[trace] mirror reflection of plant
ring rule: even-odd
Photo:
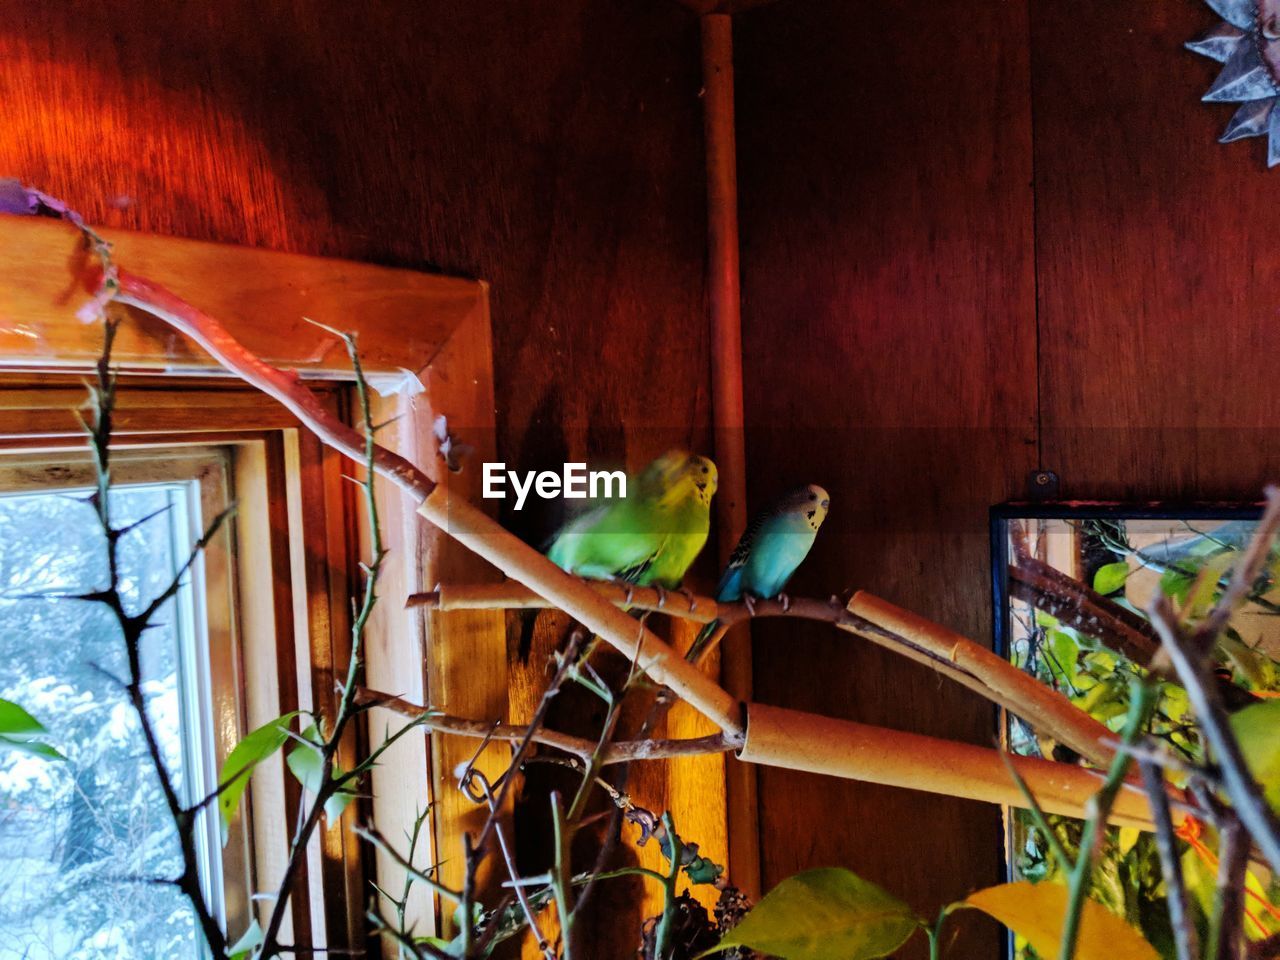
[[[1135,548],[1128,539],[1123,520],[1085,520],[1079,524],[1085,549],[1093,541],[1110,551],[1118,569],[1149,569],[1160,575],[1160,590],[1183,606],[1189,603],[1203,614],[1219,600],[1230,581],[1229,576],[1256,525],[1254,521],[1230,520],[1211,532],[1190,521],[1180,521],[1191,538],[1183,541],[1172,537],[1143,548]],[[1220,639],[1220,664],[1231,673],[1233,680],[1250,691],[1280,691],[1280,673],[1274,660],[1245,641],[1235,629],[1228,629]],[[1243,594],[1243,603],[1268,614],[1280,615],[1280,604],[1266,595],[1276,588],[1276,570],[1280,560],[1280,549],[1272,547],[1258,574]],[[1104,595],[1116,593],[1126,576],[1106,581],[1110,589],[1100,589],[1095,575],[1094,588]],[[1114,600],[1138,612],[1120,595]]]
[[[1146,684],[1155,699],[1143,732],[1162,759],[1163,779],[1183,787],[1200,775],[1206,761],[1205,745],[1182,676],[1163,680],[1107,647],[1103,641],[1040,610],[1014,608],[1013,615],[1023,634],[1012,646],[1011,658],[1023,669],[1062,693],[1101,722],[1116,730],[1131,707],[1134,683]],[[1194,542],[1181,541],[1175,552],[1169,541],[1139,550],[1132,545],[1124,521],[1090,520],[1078,523],[1087,576],[1095,592],[1134,610],[1121,594],[1131,570],[1146,566],[1161,574],[1160,591],[1178,602],[1182,621],[1190,630],[1221,614],[1222,603],[1274,607],[1263,595],[1272,587],[1276,552],[1269,540],[1260,555],[1251,534],[1268,535],[1253,522],[1233,525],[1226,540],[1186,524]],[[1181,848],[1181,869],[1190,892],[1185,912],[1169,901],[1167,878],[1157,837],[1114,828],[1105,832],[1087,894],[1137,927],[1169,957],[1180,948],[1169,917],[1171,907],[1202,941],[1211,934],[1215,916],[1215,891],[1219,886],[1216,830],[1188,817],[1176,835],[1189,843]],[[1020,809],[1013,814],[1016,867],[1020,876],[1039,881],[1062,882],[1069,874],[1056,850],[1065,850],[1067,859],[1077,857],[1085,828],[1080,820],[1061,817],[1038,818]],[[1219,680],[1262,695],[1275,690],[1280,672],[1272,658],[1244,642],[1237,630],[1222,616],[1221,629],[1209,638],[1206,654],[1218,667]],[[1275,934],[1280,928],[1276,891],[1265,892],[1251,873],[1245,871],[1247,934],[1255,938]],[[1066,759],[1060,746],[1034,737],[1024,723],[1011,724],[1010,746],[1018,752]],[[1019,956],[1037,958],[1034,948],[1019,940]],[[1254,551],[1255,569],[1240,572],[1251,560],[1243,548]]]

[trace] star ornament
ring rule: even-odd
[[[1222,143],[1264,135],[1268,136],[1268,167],[1280,165],[1280,109],[1275,109],[1280,93],[1280,0],[1204,0],[1224,21],[1185,45],[1188,49],[1222,63],[1222,70],[1202,99],[1206,102],[1241,103],[1218,140]]]

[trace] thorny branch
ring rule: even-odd
[[[1190,644],[1167,598],[1162,596],[1152,605],[1152,618],[1164,642],[1164,647],[1181,679],[1206,741],[1213,750],[1222,785],[1236,813],[1275,870],[1280,871],[1280,825],[1248,768],[1238,742],[1230,728],[1229,720],[1209,676],[1208,665],[1193,655]]]
[[[1138,759],[1143,783],[1150,801],[1156,828],[1156,843],[1166,886],[1169,915],[1177,952],[1177,960],[1194,960],[1199,956],[1198,935],[1192,919],[1179,851],[1176,843],[1171,811],[1165,786],[1163,770],[1150,759]]]
[[[1249,594],[1261,574],[1271,551],[1277,532],[1280,528],[1280,496],[1274,487],[1266,490],[1267,505],[1247,548],[1235,566],[1231,580],[1217,604],[1196,628],[1190,639],[1192,653],[1203,659],[1209,655],[1215,643],[1238,606]]]
[[[1238,606],[1248,595],[1260,575],[1280,529],[1280,491],[1271,486],[1266,490],[1267,506],[1249,544],[1238,561],[1229,584],[1200,624],[1187,624],[1164,595],[1157,596],[1150,608],[1151,623],[1162,643],[1160,658],[1170,665],[1185,689],[1214,762],[1191,769],[1192,786],[1219,833],[1219,875],[1206,955],[1217,960],[1239,957],[1244,936],[1242,917],[1250,844],[1255,842],[1274,870],[1280,871],[1280,824],[1248,766],[1230,724],[1219,688],[1212,673],[1214,645]],[[1173,842],[1173,831],[1161,773],[1150,760],[1142,760],[1143,774],[1157,827],[1157,842],[1167,887],[1170,916],[1180,960],[1197,956],[1195,931],[1188,919],[1187,896]]]
[[[323,815],[327,802],[364,768],[343,775],[333,764],[347,723],[368,704],[359,702],[356,683],[361,635],[376,598],[376,577],[383,557],[372,490],[374,472],[386,474],[418,501],[425,499],[434,487],[417,468],[375,443],[363,378],[351,338],[345,337],[355,370],[365,427],[363,436],[331,418],[294,376],[278,371],[249,354],[215,322],[186,322],[192,318],[208,321],[174,296],[144,279],[117,273],[111,292],[115,299],[152,311],[201,343],[218,360],[283,403],[311,427],[323,441],[366,465],[365,500],[374,536],[373,559],[366,567],[366,592],[353,626],[352,658],[329,735],[319,726],[320,743],[302,746],[320,751],[323,780],[309,808],[303,808],[290,848],[290,855],[262,942],[254,954],[265,959],[282,952],[279,935],[292,887],[304,862],[306,848]],[[568,651],[533,720],[524,731],[508,769],[495,788],[483,791],[490,813],[477,838],[463,838],[467,868],[461,903],[464,920],[461,934],[464,957],[478,956],[496,932],[492,927],[477,940],[470,921],[473,911],[476,871],[488,838],[496,833],[512,881],[519,884],[510,850],[498,820],[516,770],[539,734],[550,700],[569,676],[579,677],[576,649]],[[594,769],[604,764],[650,755],[650,744],[625,745],[614,752],[606,735],[590,749],[575,753],[582,761],[585,788]],[[371,911],[370,922],[415,957],[439,953],[405,936]],[[708,752],[732,748],[737,741],[723,735],[670,748],[678,752]],[[532,905],[522,902],[527,924],[536,932],[537,923]],[[464,773],[461,788],[474,787],[477,774],[474,768]],[[432,713],[419,711],[411,722],[428,722]],[[571,931],[572,913],[562,917],[562,929]],[[552,957],[551,946],[537,933],[545,954]],[[573,823],[563,820],[561,828],[571,832]],[[639,629],[642,644],[647,630]],[[664,646],[654,639],[655,649]]]
[[[490,722],[447,715],[412,703],[402,698],[361,687],[357,689],[356,704],[363,708],[381,707],[418,722],[424,729],[466,737],[519,743],[530,737],[531,725],[494,724]],[[666,759],[681,756],[697,756],[732,751],[735,747],[722,733],[703,737],[669,740],[653,740],[645,739],[610,742],[599,755],[602,765],[626,764],[635,760]],[[583,760],[589,760],[599,747],[598,742],[561,733],[544,727],[532,730],[532,741],[573,755]]]
[[[121,589],[120,540],[137,523],[124,527],[113,526],[110,491],[111,441],[117,384],[109,363],[118,322],[104,317],[104,347],[97,365],[96,384],[90,388],[90,413],[87,423],[98,485],[89,497],[105,539],[107,555],[107,587],[83,595],[81,599],[102,604],[116,620],[125,648],[129,674],[122,686],[139,723],[151,767],[155,773],[178,837],[183,866],[182,873],[171,881],[190,902],[200,928],[215,957],[224,954],[227,941],[217,919],[205,902],[200,883],[196,820],[205,804],[184,806],[163,757],[163,751],[153,725],[143,687],[142,642],[158,611],[177,593],[194,563],[231,511],[218,514],[168,584],[135,615],[128,612]]]
[[[1237,816],[1225,816],[1219,822],[1219,866],[1213,911],[1210,924],[1208,956],[1214,960],[1237,960],[1243,933],[1244,896],[1249,850],[1248,835]]]

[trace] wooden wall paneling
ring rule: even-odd
[[[864,587],[979,640],[990,636],[987,507],[1021,491],[1026,473],[1035,467],[1035,359],[1030,127],[1025,3],[911,2],[882,6],[819,0],[790,0],[736,17],[739,165],[750,497],[755,506],[790,485],[816,481],[832,492],[832,510],[810,558],[794,580],[794,593],[819,596]],[[999,809],[981,804],[774,770],[760,771],[762,866],[766,889],[800,868],[842,864],[904,897],[929,917],[938,907],[1000,877],[1001,837]],[[753,625],[756,697],[763,702],[988,745],[994,734],[994,714],[985,703],[914,664],[812,625],[764,622]],[[955,955],[994,956],[999,936],[993,924],[964,919]],[[924,957],[922,942],[900,953]]]
[[[1181,47],[1218,20],[1208,7],[1199,2],[1147,4],[1137,19],[1104,0],[1086,0],[1067,11],[1047,2],[1032,5],[1043,461],[1061,477],[1069,497],[1257,499],[1264,484],[1280,475],[1280,392],[1276,392],[1274,331],[1280,299],[1280,251],[1271,214],[1278,172],[1266,170],[1264,140],[1247,140],[1224,146],[1216,142],[1234,107],[1199,102],[1220,66]]]
[[[646,0],[470,3],[448,0],[336,10],[313,2],[264,6],[244,0],[182,8],[156,0],[52,6],[33,0],[3,0],[0,32],[1,170],[71,199],[93,223],[484,277],[493,284],[501,445],[508,455],[568,437],[576,455],[624,457],[631,432],[652,424],[671,429],[686,423],[686,404],[704,390],[707,373],[702,292],[704,226],[696,20],[678,6]]]

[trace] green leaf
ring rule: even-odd
[[[1162,576],[1160,583],[1161,591],[1166,595],[1175,598],[1181,603],[1185,603],[1195,579],[1195,574],[1175,567],[1169,567]]]
[[[1183,615],[1193,618],[1199,618],[1207,614],[1216,599],[1219,583],[1222,577],[1230,567],[1235,556],[1235,551],[1226,550],[1214,556],[1209,557],[1197,573],[1185,599]]]
[[[8,700],[0,699],[0,735],[18,739],[36,737],[47,733],[46,729],[29,713],[19,705]]]
[[[1070,685],[1075,686],[1079,672],[1079,647],[1074,637],[1060,630],[1053,630],[1049,633],[1052,652],[1057,665],[1064,672],[1066,680]]]
[[[1141,830],[1135,827],[1122,827],[1118,829],[1117,844],[1119,855],[1123,858],[1133,849],[1143,834]]]
[[[65,760],[64,756],[53,747],[36,739],[49,731],[19,704],[0,698],[0,749],[16,751],[52,760]]]
[[[905,942],[922,923],[908,906],[877,886],[842,868],[823,868],[800,873],[781,882],[754,907],[739,924],[727,933],[718,946],[697,956],[705,957],[736,946],[745,947],[785,960],[866,960],[888,956]]]
[[[431,936],[420,938],[415,942],[433,947],[450,957],[463,958],[463,942],[460,936],[451,941],[446,941],[438,937]]]
[[[331,823],[340,818],[344,810],[354,798],[355,794],[345,789],[340,789],[327,799],[325,806],[325,818]]]
[[[680,840],[679,844],[681,851],[681,868],[692,883],[699,884],[713,884],[724,872],[724,867],[701,855],[698,843]],[[659,838],[659,846],[662,853],[669,861],[673,853],[669,835],[664,835]]]
[[[965,899],[964,904],[988,914],[1026,940],[1040,956],[1053,957],[1059,953],[1063,925],[1070,893],[1064,885],[1052,882],[1034,884],[1022,881],[979,890]],[[1085,900],[1074,960],[1160,960],[1157,952],[1134,928],[1093,900]]]
[[[218,802],[224,846],[227,841],[229,826],[255,767],[282,747],[288,736],[288,727],[299,711],[293,711],[271,721],[246,735],[233,749],[224,762],[219,782],[220,786],[226,785],[219,795]]]
[[[17,739],[6,736],[0,734],[0,748],[36,756],[49,760],[63,761],[67,758],[57,750],[48,744],[38,741]]]
[[[231,945],[228,949],[229,960],[243,960],[251,955],[253,950],[264,942],[264,934],[255,918],[250,924],[243,936],[238,939],[235,944]]]
[[[312,747],[299,743],[286,755],[286,764],[301,785],[314,796],[318,795],[325,782],[325,773],[320,734],[315,725],[311,724],[302,733],[303,739],[316,746]],[[344,788],[337,791],[325,801],[325,817],[331,822],[337,820],[354,797],[354,793]],[[335,765],[334,776],[340,777],[343,771]]]
[[[438,937],[420,937],[416,942],[433,946],[448,956],[460,958],[464,957],[464,935],[460,932],[451,940],[447,941]],[[478,932],[485,913],[484,905],[477,901],[472,901],[472,927],[473,934]],[[459,903],[455,908],[452,915],[454,927],[460,930],[465,916],[462,905]],[[497,942],[503,939],[500,935],[491,942],[484,955],[487,957],[491,955]],[[497,922],[496,918],[491,922]]]
[[[714,884],[724,872],[724,867],[700,855],[696,855],[683,865],[683,869],[690,882],[697,884]]]
[[[309,746],[299,743],[290,750],[286,757],[287,766],[302,786],[313,795],[318,793],[324,780],[324,767],[319,734],[315,725],[311,724],[301,734],[303,739],[315,746]]]
[[[1231,716],[1230,722],[1251,773],[1262,787],[1265,797],[1272,808],[1280,811],[1280,736],[1276,735],[1280,727],[1280,699],[1268,699],[1244,708]]]
[[[1129,568],[1127,562],[1122,561],[1103,565],[1095,573],[1093,584],[1093,589],[1096,593],[1106,596],[1122,589],[1129,574]]]
[[[1264,688],[1270,682],[1274,661],[1264,653],[1249,646],[1241,640],[1234,630],[1228,630],[1219,637],[1218,644],[1221,650],[1226,653],[1232,664],[1252,689]]]

